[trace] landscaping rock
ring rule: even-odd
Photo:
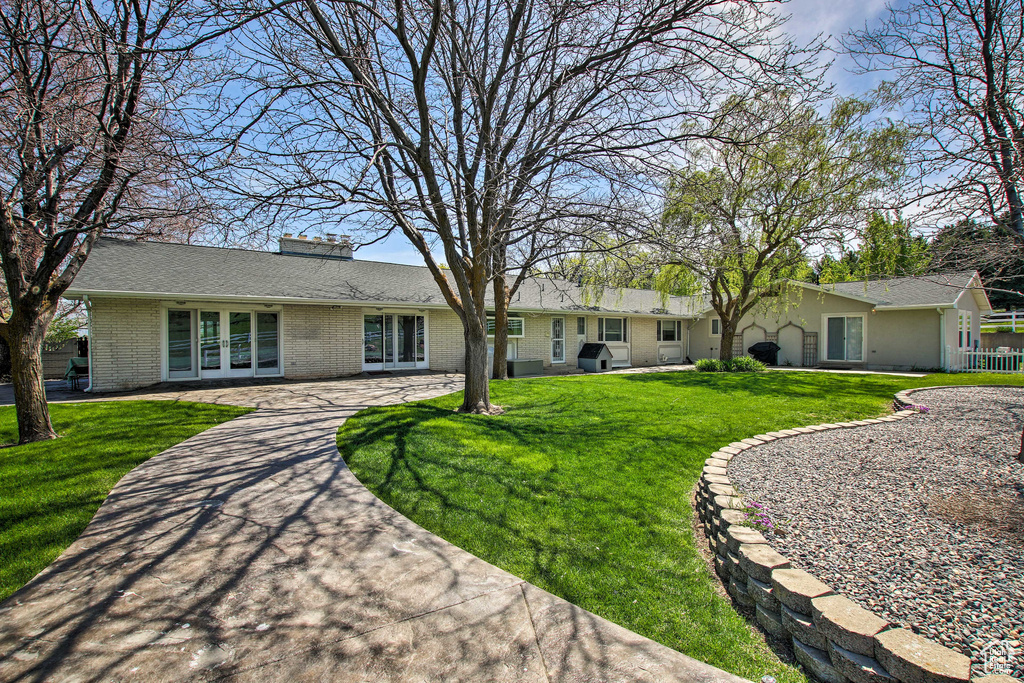
[[[779,615],[780,611],[780,603],[773,594],[773,589],[771,585],[760,581],[752,577],[748,577],[747,589],[749,593],[756,603],[774,614]]]
[[[725,532],[728,549],[733,552],[738,553],[741,545],[746,544],[764,544],[768,542],[763,535],[753,528],[739,525],[732,525]]]
[[[737,491],[732,486],[720,484],[710,484],[707,488],[711,496],[726,496],[730,497],[737,496]]]
[[[893,629],[878,634],[875,639],[875,657],[891,674],[905,683],[958,683],[970,681],[971,662],[969,658],[948,648],[943,647],[906,629]]]
[[[741,510],[726,509],[721,511],[720,515],[718,517],[723,530],[727,530],[732,524],[743,524],[746,520],[746,514]]]
[[[796,612],[807,614],[812,614],[811,601],[816,598],[832,594],[833,592],[831,588],[808,573],[800,569],[789,568],[774,570],[771,578],[776,597],[780,602]]]
[[[818,630],[829,640],[843,648],[862,655],[871,656],[874,652],[874,636],[889,626],[887,622],[871,612],[862,608],[851,600],[841,595],[832,595],[816,598],[811,601],[811,614]]]
[[[890,675],[878,661],[871,657],[861,655],[845,649],[829,641],[828,646],[828,652],[833,665],[838,671],[853,683],[896,683],[896,679]]]
[[[766,583],[771,582],[771,572],[776,569],[790,567],[789,561],[766,544],[746,544],[740,546],[738,553],[741,567],[746,574]]]
[[[731,576],[728,586],[728,592],[734,599],[739,604],[746,607],[750,607],[754,606],[754,601],[747,592],[745,580],[737,580],[740,575],[738,573]]]
[[[793,643],[793,650],[797,661],[807,669],[815,678],[826,683],[846,683],[846,679],[832,664],[826,652],[820,649],[812,647],[794,638]]]
[[[782,624],[793,637],[810,646],[823,650],[828,646],[825,638],[816,627],[811,616],[793,611],[784,605],[781,605],[780,615]]]
[[[1010,456],[1020,449],[1020,430],[1024,422],[1024,388],[958,387],[909,393],[913,403],[928,405],[931,411],[879,418],[878,423],[854,429],[823,431],[776,441],[744,451],[729,462],[728,477],[747,499],[762,504],[784,535],[769,536],[770,544],[793,564],[895,626],[914,628],[919,634],[971,657],[980,672],[981,648],[995,640],[1021,641],[1024,631],[1024,553],[1020,552],[1022,536],[999,518],[1020,502],[1024,484],[1024,466]],[[1011,674],[1024,681],[1024,656],[1018,654]]]
[[[788,637],[788,633],[783,625],[777,612],[773,612],[765,608],[760,604],[755,604],[755,617],[759,625],[768,633],[772,636],[779,639],[783,639]]]

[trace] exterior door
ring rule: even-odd
[[[565,363],[565,317],[553,317],[551,320],[551,363]]]
[[[378,314],[364,314],[364,349],[363,366],[364,370],[376,370],[406,368],[424,368],[428,366],[427,355],[426,318],[423,314],[382,313]]]
[[[249,377],[254,375],[253,358],[253,346],[252,313],[248,311],[216,311],[202,310],[199,315],[199,349],[201,377],[206,378]]]

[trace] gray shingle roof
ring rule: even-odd
[[[90,256],[66,294],[72,296],[120,293],[126,296],[279,300],[375,304],[398,304],[443,307],[447,304],[426,267],[357,260],[345,261],[285,255],[272,252],[154,242],[135,242],[104,238],[97,241]],[[514,311],[587,311],[611,313],[685,316],[694,314],[694,301],[688,297],[663,297],[660,293],[644,290],[607,288],[600,297],[564,280],[534,278],[524,282],[509,308]]]
[[[972,271],[863,281],[839,283],[821,286],[826,291],[868,299],[879,306],[903,307],[952,306],[976,273]]]

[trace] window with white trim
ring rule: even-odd
[[[861,314],[856,315],[836,316],[826,316],[825,323],[825,348],[826,354],[825,359],[829,361],[847,361],[858,362],[863,361],[865,316]]]
[[[508,319],[508,338],[521,338],[525,336],[524,332],[525,328],[523,317],[510,317]],[[488,316],[487,321],[487,336],[494,336],[495,328],[495,321],[494,316]]]
[[[721,336],[721,319],[717,317],[710,318],[710,336],[715,337]]]
[[[968,349],[972,348],[971,335],[972,317],[972,313],[968,311],[960,311],[958,314],[958,340],[959,348],[964,349]]]
[[[657,341],[662,342],[676,342],[680,341],[682,336],[681,321],[677,320],[657,320]]]
[[[627,342],[627,318],[598,318],[598,341],[607,342]]]

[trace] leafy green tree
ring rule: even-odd
[[[871,214],[860,236],[860,246],[851,250],[843,249],[838,259],[826,253],[815,264],[814,280],[818,283],[830,283],[888,277],[921,275],[927,271],[931,258],[928,242],[923,235],[917,235],[912,232],[909,223],[897,217],[892,218],[881,212],[876,211]]]
[[[686,150],[690,164],[676,173],[669,184],[661,229],[655,240],[665,264],[676,266],[663,272],[660,286],[705,293],[722,322],[720,359],[731,360],[733,341],[741,319],[765,298],[778,294],[781,279],[807,277],[807,254],[816,249],[835,247],[849,237],[851,228],[871,214],[883,190],[900,180],[898,161],[911,136],[905,128],[882,120],[869,126],[870,105],[853,99],[836,99],[827,115],[818,114],[812,103],[787,92],[769,91],[750,97],[735,97],[726,102],[713,122],[719,138],[696,143]]]

